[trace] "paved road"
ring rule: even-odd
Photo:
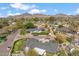
[[[7,41],[1,45],[0,46],[0,56],[8,56],[9,54],[10,49],[7,47],[11,46],[12,43],[14,39],[17,34],[17,32],[14,33],[10,33],[12,34],[7,37]]]

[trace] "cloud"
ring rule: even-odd
[[[42,9],[44,10],[37,9],[33,9],[28,12],[28,13],[32,14],[43,13],[48,11],[46,10]]]
[[[79,14],[79,8],[77,8],[75,12],[77,14]]]
[[[34,5],[27,5],[19,3],[13,3],[15,4],[10,4],[11,7],[17,9],[23,10],[27,10],[37,7]]]

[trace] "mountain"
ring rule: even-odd
[[[20,15],[9,16],[9,18],[13,18],[17,19],[18,17],[18,19],[23,18],[34,18],[32,17],[42,18],[49,17],[49,15],[39,14],[34,14],[24,13]]]
[[[68,15],[61,13],[55,15],[51,15],[39,14],[35,14],[23,13],[23,14],[11,16],[7,17],[8,18],[19,19],[24,18],[26,18],[24,19],[29,18],[29,19],[35,17],[39,18],[43,18],[50,17],[50,16],[55,17],[55,19],[59,20],[63,19],[62,20],[66,19],[64,20],[68,19],[75,20],[79,20],[79,14],[75,15]]]

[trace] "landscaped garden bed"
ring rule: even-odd
[[[31,34],[36,35],[48,35],[50,33],[46,31],[42,31],[40,32],[34,32]]]

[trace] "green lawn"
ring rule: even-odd
[[[41,31],[43,32],[34,32],[31,34],[36,35],[48,35],[50,33],[46,31]]]
[[[20,52],[23,48],[25,41],[26,40],[21,39],[19,40],[16,41],[16,43],[15,41],[12,49],[12,53],[15,54]]]

